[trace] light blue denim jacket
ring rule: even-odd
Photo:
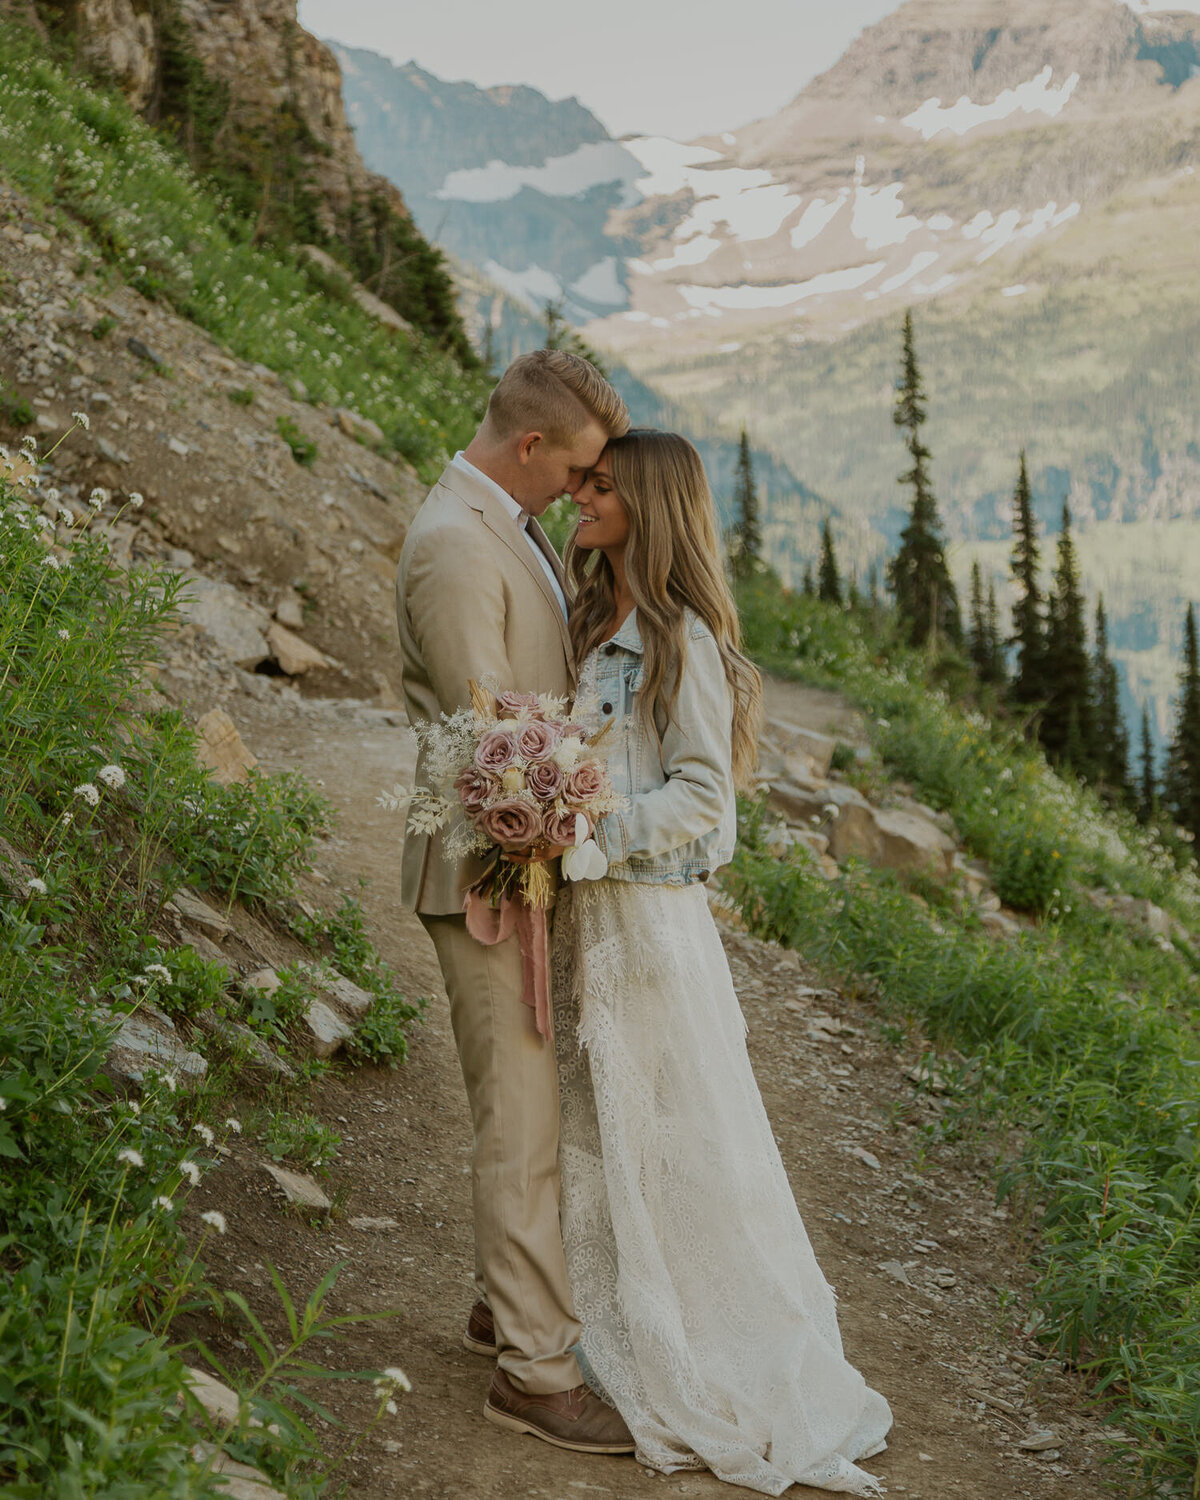
[[[658,712],[654,731],[644,724],[636,700],[643,678],[643,646],[634,611],[611,640],[598,648],[596,687],[601,715],[614,719],[608,765],[615,789],[629,799],[629,810],[605,815],[594,835],[609,860],[609,877],[636,882],[684,885],[704,880],[732,858],[736,833],[736,807],[731,758],[732,699],[715,639],[700,619],[688,611],[687,651],[678,697],[669,719]]]

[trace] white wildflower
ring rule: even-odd
[[[172,982],[172,976],[170,971],[165,965],[158,963],[152,963],[147,965],[144,971],[146,976],[158,978],[168,984]]]
[[[167,1212],[173,1211],[174,1206],[174,1202],[168,1195],[159,1195],[154,1200],[154,1206],[158,1207]]]
[[[59,558],[53,553],[47,553],[42,560],[42,565],[57,571],[62,570],[63,564]]]
[[[162,1081],[166,1086],[171,1095],[175,1093],[177,1088],[177,1081],[174,1075],[167,1073],[161,1075]]]
[[[87,413],[83,411],[75,411],[70,414],[74,421],[85,430],[90,430],[90,419]]]
[[[101,509],[108,500],[109,496],[107,491],[101,487],[94,487],[88,498],[88,505],[95,510]]]
[[[198,1134],[205,1145],[212,1146],[214,1142],[214,1134],[210,1127],[202,1123],[197,1123],[192,1126],[194,1133]]]
[[[66,827],[71,825],[74,820],[74,813],[68,810],[63,813],[60,820],[62,826]]]
[[[60,498],[60,492],[58,488],[51,486],[44,491],[44,498],[46,502],[53,504],[58,502]]]
[[[201,1221],[216,1230],[218,1234],[224,1235],[228,1229],[224,1215],[216,1210],[209,1210],[200,1215]]]
[[[398,1408],[397,1403],[393,1400],[389,1399],[385,1405],[386,1412],[391,1415],[396,1415],[398,1412]]]
[[[201,1173],[195,1162],[189,1159],[184,1159],[179,1164],[179,1171],[190,1183],[192,1187],[198,1186],[201,1178]]]
[[[130,977],[129,984],[135,987],[141,988],[149,985],[151,981],[145,974]]]
[[[827,817],[836,818],[840,815],[840,809],[838,804],[831,802],[823,805],[823,812]]]
[[[76,519],[73,511],[68,506],[61,506],[58,511],[58,521],[63,524],[69,527],[74,526]]]
[[[411,1393],[412,1387],[409,1379],[403,1370],[398,1367],[386,1367],[382,1373],[383,1381],[404,1393]]]
[[[100,794],[98,788],[89,781],[74,787],[75,795],[82,797],[89,806],[94,807],[98,805],[100,800]]]
[[[60,628],[57,632],[57,638],[67,643],[70,639],[70,632],[65,628]]]
[[[4,1096],[0,1096],[0,1112],[4,1112],[7,1108],[7,1101]]]
[[[117,1161],[124,1162],[134,1167],[140,1168],[144,1166],[144,1160],[140,1153],[132,1148],[123,1148],[117,1155]]]
[[[144,503],[144,498],[142,494],[138,492],[131,492],[129,495],[129,505],[134,509],[140,509]]]
[[[97,774],[97,779],[103,784],[113,790],[120,790],[125,784],[125,773],[119,765],[114,763],[103,765]]]
[[[224,1123],[234,1134],[240,1134],[242,1129],[240,1122],[232,1117],[228,1117]]]
[[[127,1106],[133,1115],[138,1116],[141,1112],[141,1107],[140,1103],[134,1100],[128,1101]]]
[[[47,885],[43,879],[36,877],[31,877],[26,882],[26,890],[31,895],[47,895]]]

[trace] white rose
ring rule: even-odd
[[[571,769],[578,760],[584,748],[583,742],[580,738],[573,736],[562,740],[551,756],[552,761],[565,773]]]

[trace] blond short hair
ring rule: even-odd
[[[625,403],[613,387],[587,359],[564,350],[542,349],[521,355],[510,364],[491,393],[486,419],[496,436],[505,440],[519,433],[540,431],[551,444],[564,445],[574,440],[592,417],[612,439],[628,431],[630,419]]]

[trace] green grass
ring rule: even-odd
[[[327,805],[298,776],[262,777],[221,789],[194,760],[195,736],[176,711],[146,710],[141,675],[176,616],[177,581],[163,570],[119,570],[111,564],[92,509],[68,516],[50,490],[39,492],[27,463],[0,452],[0,837],[15,855],[0,859],[0,1271],[7,1287],[0,1313],[0,1488],[8,1495],[63,1500],[89,1495],[189,1497],[221,1493],[191,1446],[213,1437],[301,1500],[325,1490],[331,1473],[296,1392],[295,1380],[321,1374],[302,1354],[307,1339],[337,1337],[340,1322],[325,1311],[330,1277],[298,1308],[278,1289],[296,1324],[282,1345],[271,1344],[250,1309],[210,1284],[202,1260],[206,1240],[225,1231],[219,1219],[182,1233],[194,1182],[217,1164],[213,1149],[237,1131],[227,1103],[239,1086],[236,1064],[213,1063],[203,1084],[192,1092],[165,1070],[148,1074],[137,1096],[125,1097],[101,1070],[118,1017],[153,1005],[171,1015],[185,1038],[202,1010],[245,1020],[287,1048],[309,987],[279,997],[272,1017],[255,1017],[223,967],[159,937],[162,908],[181,884],[201,887],[222,907],[242,900],[282,926],[294,908],[295,883],[330,815]],[[180,1405],[184,1366],[212,1353],[179,1347],[173,1319],[185,1307],[230,1317],[257,1356],[257,1370],[226,1373],[267,1427],[212,1430],[192,1404]],[[387,998],[363,1052],[403,1056],[403,1031],[417,1013],[396,990],[351,909],[317,921],[309,940],[369,977]],[[332,1139],[296,1110],[286,1091],[272,1103],[273,1120],[305,1149]]]
[[[253,222],[239,218],[123,100],[79,82],[37,53],[27,30],[0,22],[0,156],[4,177],[43,208],[60,210],[86,229],[96,256],[136,289],[177,309],[241,359],[261,363],[303,386],[312,401],[351,407],[378,422],[391,446],[432,479],[449,455],[468,441],[482,411],[488,383],[420,336],[395,334],[364,313],[354,300],[348,278],[320,271],[297,251],[290,255],[255,243]]]
[[[1016,940],[998,941],[984,932],[971,906],[923,885],[928,911],[890,874],[853,868],[826,884],[802,851],[774,858],[764,806],[744,806],[740,846],[725,883],[754,931],[796,948],[849,983],[867,981],[886,1014],[916,1021],[930,1037],[978,1062],[976,1080],[956,1114],[1010,1145],[999,1166],[999,1188],[1035,1227],[1039,1337],[1086,1374],[1124,1436],[1116,1446],[1131,1460],[1135,1495],[1191,1495],[1200,1451],[1200,1172],[1200,880],[1193,862],[1181,870],[1160,838],[1049,770],[1040,756],[970,706],[958,707],[915,655],[887,652],[846,613],[780,593],[768,577],[742,593],[749,643],[773,669],[842,690],[865,711],[874,760],[857,772],[875,792],[899,774],[931,805],[950,811],[971,852],[990,861],[996,886],[1040,918]],[[1170,944],[1130,929],[1086,899],[1094,885],[1155,901],[1184,925]]]

